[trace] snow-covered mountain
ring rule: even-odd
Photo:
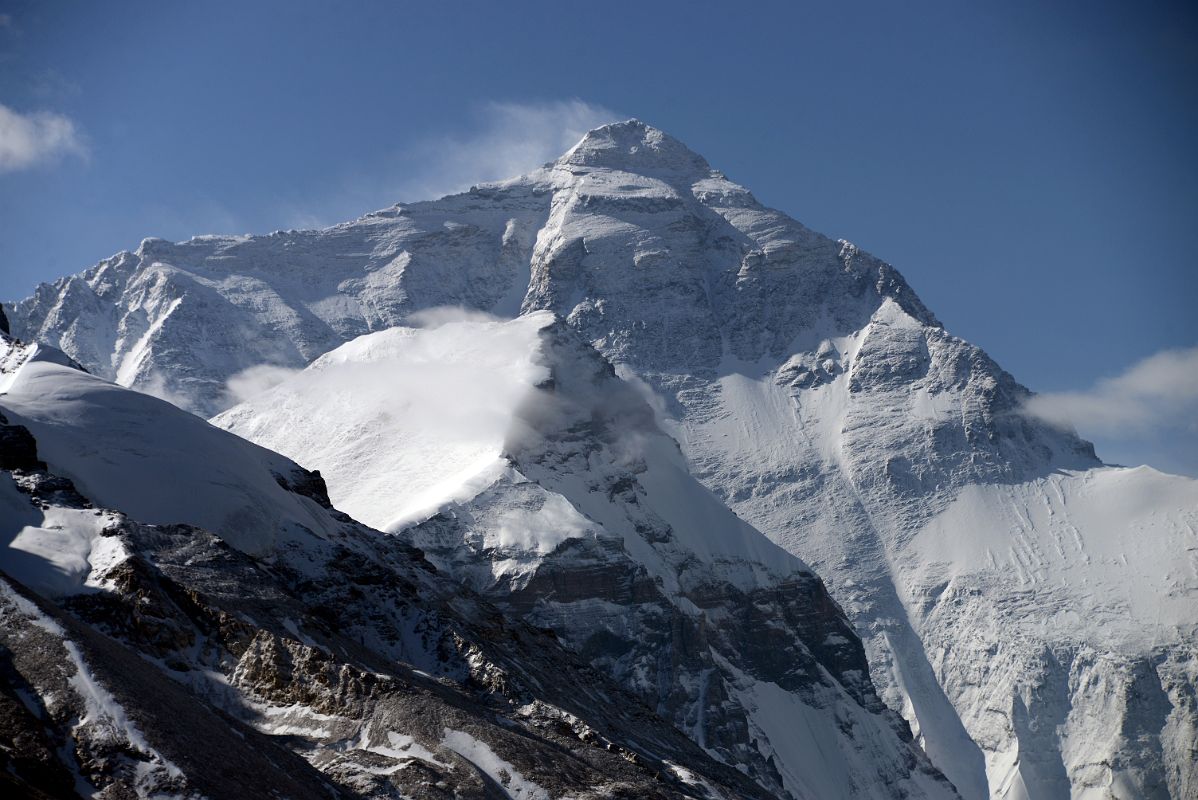
[[[317,380],[329,360],[360,363],[375,344],[368,334],[402,325],[419,312],[449,304],[505,317],[551,311],[608,360],[655,394],[657,425],[678,440],[689,473],[757,529],[816,569],[865,641],[872,677],[884,700],[907,717],[930,757],[967,797],[1191,797],[1198,793],[1198,711],[1195,706],[1198,602],[1198,482],[1155,472],[1102,466],[1087,443],[1021,414],[1028,392],[977,348],[946,332],[893,268],[842,241],[833,241],[764,206],[672,137],[634,121],[596,129],[559,160],[526,176],[435,201],[394,207],[330,229],[249,237],[204,237],[175,245],[154,239],[8,307],[14,334],[55,345],[99,375],[170,399],[205,416],[224,410],[273,379],[263,365],[296,370],[349,342],[282,386]],[[433,558],[514,609],[521,599],[519,580],[502,601],[496,579],[545,563],[539,552],[525,563],[505,564],[503,502],[483,510],[460,473],[446,472],[386,507],[397,477],[418,471],[386,456],[349,499],[386,508],[374,524],[412,521],[448,487],[473,523],[431,520],[405,530],[446,544]],[[589,498],[555,482],[591,472],[536,456],[527,464],[491,428],[478,462],[506,454],[522,477],[503,493],[511,503],[518,486],[564,498],[584,518],[614,536]],[[314,438],[293,456],[311,468],[355,458]],[[225,421],[252,436],[267,436],[252,398]],[[663,710],[695,737],[681,705]],[[532,594],[528,614],[548,614],[545,596]],[[571,531],[571,520],[558,519],[549,534]],[[602,445],[603,472],[619,461]],[[602,540],[598,530],[566,541]]]
[[[670,719],[708,752],[752,777],[775,797],[816,798],[956,796],[946,781],[933,774],[900,718],[881,704],[870,681],[863,650],[847,621],[807,566],[742,521],[690,475],[677,443],[660,430],[647,400],[575,332],[548,312],[534,312],[508,322],[464,318],[421,330],[398,327],[360,337],[316,360],[309,368],[214,419],[214,423],[287,455],[301,456],[320,467],[336,507],[416,544],[437,567],[462,579],[501,608],[554,631],[563,641]]]
[[[83,373],[57,351],[0,337],[0,540],[0,765],[0,785],[13,796],[462,798],[637,797],[771,797],[742,773],[719,763],[635,697],[579,661],[549,633],[517,622],[437,570],[403,540],[364,527],[331,507],[319,476],[162,401]]]

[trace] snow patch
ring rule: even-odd
[[[547,790],[528,779],[511,764],[501,758],[485,743],[465,732],[446,728],[441,743],[443,747],[453,751],[472,763],[498,784],[504,788],[513,800],[549,800],[550,796]]]
[[[118,537],[102,535],[105,529],[120,519],[117,515],[90,509],[78,509],[52,506],[44,510],[34,506],[27,495],[20,492],[9,473],[0,473],[0,569],[42,595],[59,597],[87,590],[105,588],[101,576],[130,555]]]

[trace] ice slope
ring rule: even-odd
[[[540,311],[510,321],[460,320],[421,330],[398,328],[363,336],[316,360],[309,368],[214,418],[215,423],[320,469],[341,507],[413,542],[436,564],[512,611],[546,627],[658,708],[710,752],[780,796],[829,798],[954,795],[950,787],[921,761],[904,728],[876,699],[857,640],[808,567],[735,516],[690,475],[677,443],[662,432],[642,392],[618,378],[609,364],[552,315]],[[466,424],[479,437],[475,448],[448,447],[430,462],[422,446],[432,418],[438,427],[502,417],[506,425]],[[428,463],[433,474],[417,478]]]
[[[867,642],[874,678],[887,701],[910,719],[931,756],[969,797],[1081,793],[1146,794],[1162,784],[1176,798],[1195,794],[1191,637],[1186,631],[1163,631],[1156,644],[1080,644],[1051,619],[1107,620],[1099,594],[1081,588],[1058,607],[1022,604],[1025,576],[1003,569],[966,595],[921,592],[991,568],[985,552],[1020,551],[1020,534],[1006,520],[980,514],[987,527],[963,529],[962,561],[912,569],[923,530],[961,498],[982,499],[1008,486],[1032,493],[1054,474],[1084,475],[1102,466],[1087,443],[1021,415],[1028,392],[980,350],[946,332],[890,265],[769,209],[670,136],[634,120],[594,130],[561,159],[525,177],[434,201],[387,209],[330,229],[244,238],[203,238],[176,245],[152,240],[8,307],[14,331],[59,345],[92,370],[171,397],[205,415],[230,404],[226,379],[261,362],[297,368],[352,337],[401,323],[420,309],[452,304],[501,314],[551,309],[627,374],[638,374],[658,393],[694,476],[772,540],[806,559],[824,578]],[[1145,549],[1144,571],[1187,585],[1188,518],[1157,514],[1156,545]],[[1123,568],[1065,549],[1059,573],[1080,586],[1106,584]],[[1165,589],[1160,581],[1140,584],[1129,571],[1126,583],[1152,599],[1128,606],[1128,628],[1157,629],[1151,607]],[[1138,481],[1112,482],[1111,498],[1130,509],[1173,478],[1149,475]],[[1094,496],[1075,493],[1069,507],[1084,543],[1095,539]],[[989,613],[1015,607],[1040,634],[1023,636]],[[1085,718],[1084,735],[1056,736],[1065,704]],[[957,608],[980,623],[970,630],[952,623]]]

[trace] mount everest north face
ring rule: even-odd
[[[978,348],[948,333],[891,265],[769,209],[673,137],[635,120],[594,129],[559,159],[527,175],[431,201],[394,206],[324,230],[145,242],[3,307],[10,331],[0,348],[3,693],[5,782],[52,797],[84,792],[252,797],[269,785],[288,796],[1189,798],[1198,796],[1198,480],[1101,463],[1088,442],[1022,412],[1030,393]],[[229,769],[214,769],[204,752],[224,752]]]

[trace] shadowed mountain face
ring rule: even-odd
[[[1100,465],[1088,443],[1021,415],[1028,392],[977,348],[947,333],[893,268],[845,242],[827,239],[757,201],[670,136],[633,120],[593,131],[561,159],[530,175],[429,202],[394,207],[330,229],[252,237],[203,237],[176,245],[153,239],[7,307],[14,334],[57,346],[98,375],[169,399],[206,417],[246,400],[219,421],[328,475],[332,495],[376,503],[384,495],[355,492],[350,458],[321,444],[319,423],[308,437],[277,434],[297,421],[250,397],[254,366],[301,368],[348,341],[404,324],[417,312],[449,304],[509,318],[549,311],[630,379],[651,389],[656,425],[677,440],[686,470],[709,494],[818,572],[861,636],[881,699],[908,719],[925,751],[967,797],[1062,797],[1075,794],[1185,797],[1196,792],[1195,632],[1198,568],[1189,557],[1198,523],[1198,489],[1192,480]],[[583,540],[581,563],[607,565],[602,536],[561,538],[555,558],[524,558],[520,581],[500,580],[512,553],[493,547],[486,482],[470,495],[459,482],[423,496],[432,516],[403,518],[395,531],[428,547],[431,558],[502,605],[555,628],[564,642],[645,698],[647,674],[592,636],[602,630],[623,641],[612,616],[589,627],[554,607],[551,571]],[[532,449],[496,448],[520,477],[500,492],[508,503],[535,484],[611,535],[600,508],[561,476],[593,475],[594,465],[562,470],[561,441],[598,454],[612,443],[573,434],[569,425]],[[737,746],[771,739],[763,727],[709,744],[695,715],[708,704],[696,687],[659,703],[657,709],[726,761]],[[656,494],[633,471],[621,509]],[[708,651],[724,659],[747,644],[727,641],[728,620]],[[700,603],[693,591],[662,600],[649,591],[643,606]],[[450,521],[436,501],[451,499],[470,514]],[[610,574],[647,569],[648,550]],[[628,464],[604,455],[613,477]],[[614,584],[571,602],[591,602]],[[759,697],[741,707],[777,705]],[[550,372],[570,360],[544,360]]]

